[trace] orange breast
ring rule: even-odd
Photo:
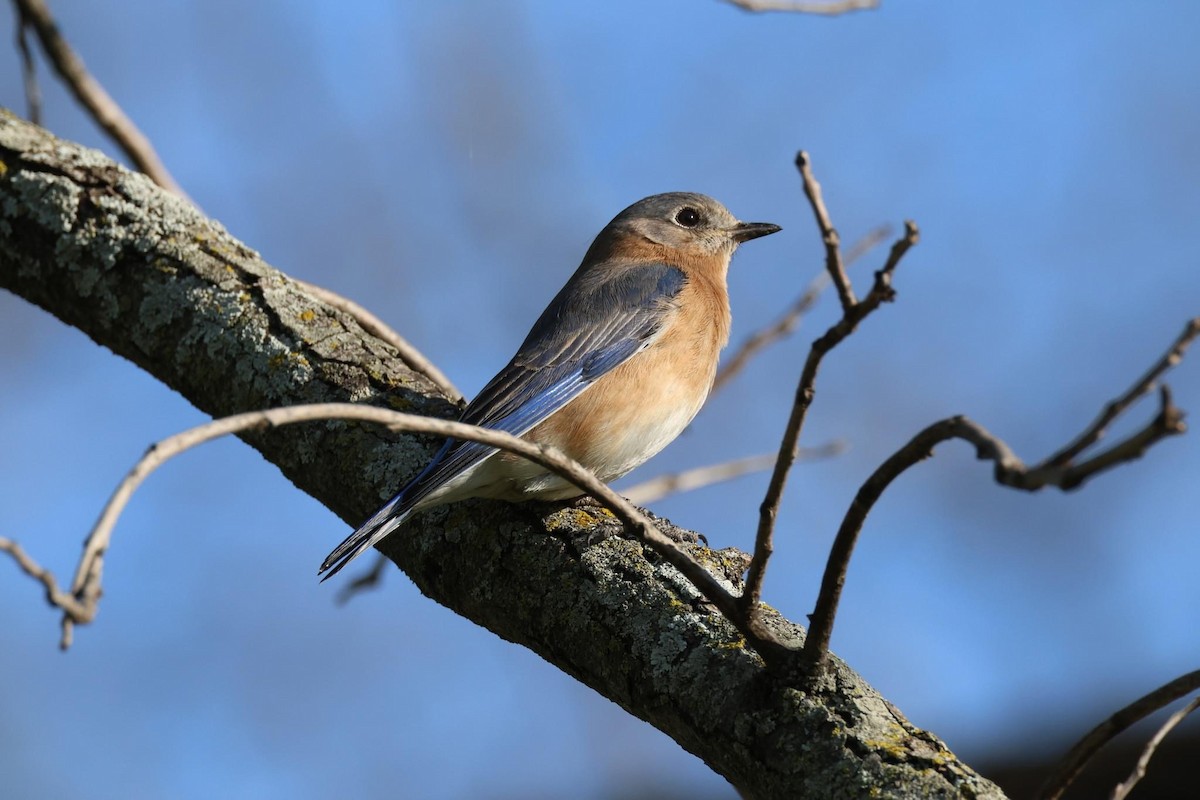
[[[644,350],[596,382],[571,403],[529,433],[526,438],[556,446],[607,481],[622,476],[657,453],[685,429],[707,398],[715,375],[719,352],[727,341],[730,321],[725,286],[715,287],[703,278],[692,275],[662,333]]]

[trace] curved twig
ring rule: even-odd
[[[1070,444],[1044,461],[1042,466],[1051,469],[1068,464],[1086,449],[1100,440],[1114,420],[1139,398],[1150,392],[1155,382],[1161,375],[1181,361],[1189,345],[1200,333],[1200,316],[1189,321],[1183,332],[1163,356],[1125,393],[1107,404],[1095,421]]]
[[[1163,385],[1160,394],[1160,412],[1142,428],[1121,441],[1081,463],[1039,464],[1028,468],[1007,444],[970,419],[960,416],[939,421],[925,428],[875,470],[859,490],[845,516],[832,546],[801,658],[803,669],[812,676],[819,674],[826,658],[837,608],[852,553],[869,512],[892,481],[915,464],[931,456],[934,446],[949,439],[961,439],[974,445],[978,458],[994,462],[994,478],[1001,485],[1032,492],[1051,485],[1065,491],[1078,487],[1097,474],[1119,464],[1139,458],[1153,443],[1185,431],[1182,412],[1172,404],[1169,390]],[[1190,341],[1200,334],[1200,319],[1191,321],[1172,345],[1165,357],[1135,385],[1140,395],[1148,392],[1163,372],[1176,362]],[[1131,397],[1122,410],[1132,402]]]
[[[205,442],[231,433],[320,420],[357,420],[386,425],[397,430],[438,435],[477,442],[518,454],[559,474],[610,509],[623,524],[689,580],[700,592],[747,637],[748,642],[767,660],[784,654],[785,649],[772,637],[760,637],[743,628],[736,598],[707,570],[661,531],[639,510],[586,469],[554,448],[534,444],[502,432],[450,421],[402,413],[376,407],[344,403],[323,403],[249,412],[219,419],[180,433],[151,446],[113,493],[86,541],[69,593],[72,602],[57,602],[59,595],[49,598],[52,604],[64,611],[62,648],[70,647],[73,626],[93,621],[100,597],[104,555],[110,544],[114,525],[136,488],[158,467],[172,457]],[[23,552],[13,542],[6,549],[22,564]],[[38,578],[33,570],[24,571]]]

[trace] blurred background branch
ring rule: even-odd
[[[872,10],[879,7],[879,0],[835,0],[808,2],[797,0],[726,0],[731,4],[750,12],[786,12],[830,16],[835,16],[857,11]]]

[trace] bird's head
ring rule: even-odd
[[[697,193],[674,192],[650,196],[631,205],[615,217],[604,230],[615,240],[636,247],[636,243],[647,243],[676,252],[685,260],[721,257],[727,259],[741,242],[778,232],[781,227],[770,223],[740,222],[722,204],[710,197]]]

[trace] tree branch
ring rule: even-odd
[[[752,359],[768,346],[794,332],[826,286],[830,283],[829,273],[825,271],[817,274],[801,294],[778,320],[752,334],[730,357],[724,359],[715,379],[712,391],[717,392],[741,372]],[[880,225],[855,242],[845,258],[847,268],[886,238],[890,232],[890,225]]]
[[[932,456],[935,444],[957,437],[975,445],[978,459],[994,461],[995,480],[1003,486],[1033,492],[1050,485],[1066,491],[1079,487],[1091,477],[1118,464],[1140,458],[1148,448],[1165,437],[1184,433],[1183,414],[1172,403],[1168,388],[1161,387],[1159,412],[1150,422],[1124,440],[1078,464],[1071,463],[1083,450],[1073,445],[1034,467],[1026,467],[1006,443],[962,415],[931,424],[882,464],[860,488],[844,518],[830,552],[801,661],[805,672],[818,674],[829,647],[836,612],[852,553],[870,510],[893,480],[916,463]],[[1190,321],[1165,354],[1129,391],[1106,406],[1106,412],[1075,441],[1097,442],[1100,432],[1117,416],[1108,412],[1115,408],[1118,414],[1129,407],[1137,398],[1151,391],[1156,381],[1169,368],[1179,362],[1190,343],[1200,334],[1200,317]],[[1063,460],[1062,454],[1072,450],[1070,459]]]
[[[920,238],[915,222],[905,221],[905,234],[895,242],[883,267],[875,273],[872,289],[863,300],[857,300],[845,271],[838,237],[824,204],[820,189],[813,176],[807,152],[799,151],[796,162],[826,249],[826,269],[838,291],[843,307],[843,317],[813,343],[801,373],[793,405],[765,497],[760,506],[760,516],[753,555],[742,600],[747,629],[763,634],[761,623],[761,593],[767,565],[773,552],[773,531],[787,477],[799,451],[799,440],[808,409],[815,395],[815,381],[823,357],[857,329],[858,324],[882,304],[892,300],[895,294],[891,284],[892,275],[904,255]]]
[[[879,0],[830,0],[826,2],[806,2],[802,0],[726,0],[733,5],[750,12],[787,12],[826,16],[835,16],[857,11],[872,10],[879,6]]]
[[[1187,348],[1200,332],[1200,317],[1189,321],[1183,332],[1163,356],[1137,381],[1122,395],[1107,404],[1095,421],[1070,444],[1044,461],[1037,469],[1055,470],[1070,463],[1086,449],[1096,443],[1104,436],[1112,422],[1136,401],[1151,391],[1159,377],[1180,362]]]
[[[438,387],[444,395],[456,402],[463,402],[464,396],[447,376],[421,352],[375,315],[357,303],[329,290],[309,282],[293,279],[299,285],[311,294],[332,307],[353,317],[367,333],[389,343],[397,350],[399,356],[409,368],[424,375]]]
[[[131,159],[137,168],[152,178],[156,183],[182,197],[187,196],[162,162],[149,140],[98,82],[88,72],[82,60],[61,34],[44,0],[14,0],[23,21],[34,29],[48,59],[72,93],[101,127]]]
[[[1084,736],[1068,753],[1058,767],[1038,792],[1038,800],[1058,800],[1087,763],[1103,746],[1132,725],[1172,702],[1200,688],[1200,669],[1183,675],[1158,688],[1118,711]]]
[[[28,38],[28,31],[31,26],[20,4],[14,4],[14,11],[16,16],[15,37],[18,50],[21,56],[24,87],[27,105],[27,118],[35,124],[41,124],[41,93],[36,71],[36,64]]]
[[[583,509],[470,501],[421,514],[382,548],[428,596],[514,643],[522,644],[672,737],[728,779],[747,797],[927,796],[1002,798],[1000,790],[964,765],[935,737],[914,726],[836,658],[820,692],[798,692],[745,645],[744,639],[670,564],[636,540],[610,536],[589,547],[588,540],[621,529],[616,519]],[[314,401],[380,404],[422,416],[449,417],[458,410],[426,377],[409,369],[390,346],[365,333],[348,316],[313,297],[192,207],[90,150],[57,139],[6,112],[0,112],[0,285],[35,303],[147,370],[213,417]],[[352,524],[364,518],[430,459],[437,441],[361,425],[325,424],[243,432],[242,436],[299,487]],[[736,588],[744,562],[742,553],[683,546]],[[790,648],[800,647],[801,628],[767,609],[759,621]],[[676,540],[689,534],[652,515],[654,526]]]
[[[512,452],[554,471],[606,506],[626,527],[677,569],[733,624],[740,623],[735,597],[696,560],[656,528],[644,514],[582,466],[553,448],[535,444],[503,432],[446,420],[411,415],[370,406],[341,403],[319,403],[235,414],[180,432],[151,446],[113,493],[88,537],[67,598],[53,586],[53,576],[36,568],[15,542],[0,539],[0,549],[7,549],[27,573],[43,582],[50,602],[64,611],[62,649],[70,647],[73,625],[93,621],[102,592],[101,580],[104,556],[110,546],[114,526],[135,491],[150,474],[172,457],[216,438],[245,431],[275,428],[304,422],[357,420],[385,425],[397,431],[424,433],[478,442]],[[765,648],[750,633],[742,632],[765,658],[773,653],[769,642]]]
[[[1133,770],[1127,779],[1114,788],[1111,800],[1124,800],[1136,785],[1145,775],[1148,769],[1150,761],[1161,743],[1170,733],[1180,723],[1200,706],[1200,697],[1197,697],[1170,716],[1147,743]]]
[[[31,52],[25,35],[28,28],[35,28],[46,52],[64,82],[94,121],[106,132],[133,163],[160,186],[186,198],[186,194],[162,165],[152,145],[99,82],[86,71],[82,61],[59,31],[43,0],[13,0],[18,18],[17,43],[22,54],[30,120],[38,125],[40,116],[40,96]],[[350,315],[369,333],[390,343],[409,367],[426,375],[449,397],[461,401],[462,395],[448,378],[419,351],[372,313],[350,300],[312,283],[295,281],[326,303]]]
[[[812,173],[810,160],[806,151],[799,151],[795,163],[802,177],[803,189],[813,211],[826,250],[826,270],[835,287],[844,313],[850,312],[857,302],[843,263],[840,246],[840,236],[834,227],[824,202],[821,186]]]
[[[623,493],[629,501],[639,505],[646,505],[671,495],[694,490],[772,468],[778,456],[773,452],[694,468],[674,473],[662,474],[624,489]],[[839,439],[819,447],[803,450],[798,455],[799,460],[814,460],[832,457],[846,450],[846,444]]]
[[[1002,485],[1033,492],[1049,485],[1066,490],[1080,486],[1091,477],[1118,464],[1139,458],[1149,446],[1166,437],[1184,432],[1182,413],[1171,404],[1169,393],[1163,387],[1161,411],[1146,426],[1123,441],[1079,465],[1064,465],[1054,469],[1026,467],[1004,442],[970,419],[959,416],[937,422],[924,429],[880,466],[860,488],[844,518],[830,552],[815,609],[810,616],[810,626],[801,661],[803,671],[815,676],[820,672],[827,654],[837,608],[852,553],[868,514],[890,483],[910,467],[932,456],[934,446],[949,439],[962,439],[974,445],[979,459],[994,461],[995,480]]]

